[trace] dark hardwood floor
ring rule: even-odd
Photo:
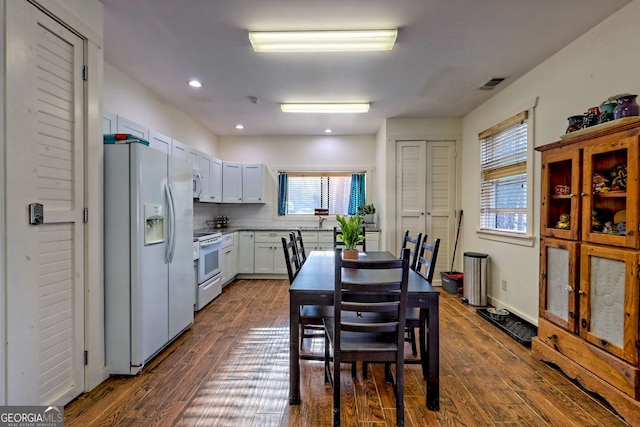
[[[134,377],[112,377],[90,392],[82,395],[65,407],[65,426],[329,426],[332,419],[332,401],[330,388],[324,383],[322,361],[301,361],[301,382],[302,404],[289,406],[288,398],[288,282],[283,280],[240,280],[225,288],[222,295],[197,314],[194,326],[148,364],[142,373]],[[425,389],[419,365],[406,365],[405,407],[406,426],[622,426],[627,425],[603,404],[577,386],[556,369],[533,358],[530,351],[477,315],[474,308],[461,304],[459,297],[441,292],[441,410],[436,412],[426,410]],[[349,369],[346,365],[342,372],[343,390],[343,426],[395,426],[394,399],[390,385],[385,383],[380,365],[371,367],[369,377],[352,380]],[[323,345],[316,340],[314,347]]]

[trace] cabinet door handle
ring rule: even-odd
[[[581,290],[580,290],[577,292],[581,295],[585,295],[586,294],[585,291]]]
[[[588,194],[583,192],[581,194],[582,197],[587,197]]]

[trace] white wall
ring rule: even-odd
[[[387,183],[387,175],[388,171],[387,164],[388,149],[386,141],[387,125],[385,121],[376,135],[376,182],[375,187],[376,191],[375,200],[377,219],[380,227],[388,222],[388,211],[385,207],[387,206],[387,196],[388,192]],[[387,233],[383,231],[380,235],[379,248],[388,248],[387,241]]]
[[[218,157],[224,160],[248,162],[262,162],[270,165],[294,165],[307,166],[324,165],[347,166],[357,165],[362,166],[371,166],[375,164],[375,138],[372,134],[362,136],[218,136]]]
[[[640,16],[640,1],[636,0],[588,32],[475,110],[463,119],[463,146],[461,175],[462,185],[461,200],[464,213],[464,251],[475,251],[490,254],[488,294],[493,305],[508,307],[514,312],[537,324],[538,306],[539,238],[532,248],[488,240],[480,239],[476,232],[479,226],[479,160],[478,133],[515,113],[523,105],[533,98],[538,97],[533,129],[535,146],[541,146],[558,140],[565,131],[567,124],[567,117],[585,112],[589,107],[596,106],[610,96],[620,93],[640,93],[640,57],[637,45],[640,35],[638,20]],[[534,214],[534,235],[539,236],[540,186],[540,155],[536,153],[534,159],[534,182],[533,186]],[[501,280],[507,280],[507,292],[501,290]]]
[[[104,68],[104,83],[103,106],[105,110],[125,117],[144,126],[187,144],[205,153],[216,156],[217,152],[217,136],[150,90],[115,67],[105,61]]]

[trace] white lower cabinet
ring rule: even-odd
[[[333,250],[333,231],[303,231],[302,236],[303,242],[307,255],[314,250]]]
[[[262,273],[287,274],[287,270],[283,251],[281,238],[284,237],[288,240],[290,231],[274,231],[270,232],[255,232],[254,261],[254,273]]]
[[[367,251],[379,251],[380,245],[379,247],[380,233],[379,231],[366,231],[366,245]]]
[[[281,237],[289,240],[290,230],[279,230],[275,231],[242,231],[237,233],[237,270],[235,274],[254,275],[268,274],[287,275],[287,271]],[[307,256],[314,250],[333,251],[333,230],[321,231],[302,231],[303,242]],[[368,251],[379,251],[379,231],[366,232]],[[227,254],[225,248],[223,250],[223,257]],[[223,269],[226,261],[223,259]]]
[[[303,243],[305,247],[305,251],[309,252],[313,250],[333,250],[333,230],[329,231],[306,231],[302,232]],[[379,231],[366,231],[366,247],[368,251],[379,251]]]
[[[223,286],[232,281],[238,273],[237,249],[236,251],[238,237],[238,233],[224,234],[221,252],[221,281]]]
[[[238,238],[237,265],[239,274],[254,274],[254,262],[255,256],[254,249],[255,243],[254,236],[254,232],[250,231],[240,231]]]

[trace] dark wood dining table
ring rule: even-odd
[[[290,375],[289,404],[300,404],[300,308],[304,305],[319,305],[332,306],[334,295],[334,282],[335,256],[334,251],[312,251],[290,287]],[[419,342],[426,382],[426,406],[431,410],[439,410],[439,292],[434,287],[415,271],[410,270],[408,288],[408,307],[419,307],[422,311],[422,315],[426,315],[424,327],[420,327],[420,337]],[[394,255],[386,251],[360,253],[359,258],[363,260],[386,260],[395,259]],[[426,334],[426,342],[422,339]]]

